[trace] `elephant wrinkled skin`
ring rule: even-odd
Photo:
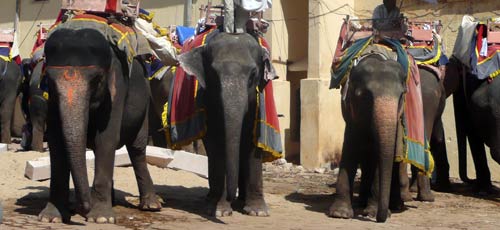
[[[76,213],[85,216],[89,222],[112,223],[116,221],[112,206],[112,185],[115,149],[126,145],[136,176],[140,194],[140,209],[151,210],[158,210],[162,207],[156,196],[146,162],[145,151],[147,140],[147,114],[149,103],[149,89],[143,66],[134,58],[131,75],[125,74],[128,68],[121,65],[127,60],[121,60],[101,33],[91,29],[70,30],[66,29],[58,29],[51,34],[45,44],[46,70],[49,94],[47,124],[51,166],[50,197],[47,206],[38,216],[41,221],[54,222],[70,220],[69,199],[69,179],[70,171],[74,182],[77,204]],[[92,189],[88,183],[85,153],[87,147],[95,151],[95,175]]]

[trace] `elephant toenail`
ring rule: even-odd
[[[56,217],[52,219],[52,223],[61,223],[62,222],[61,219],[62,218]]]
[[[45,217],[41,217],[40,220],[41,222],[48,223],[50,222],[49,218]]]
[[[98,223],[107,223],[108,222],[106,218],[104,217],[98,217],[96,221]]]

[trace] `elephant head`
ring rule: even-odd
[[[344,88],[345,98],[343,105],[343,112],[347,127],[346,129],[356,130],[357,133],[365,133],[364,140],[368,143],[372,143],[372,148],[368,154],[372,154],[378,158],[378,180],[379,184],[373,184],[378,187],[378,202],[377,221],[381,222],[385,221],[387,217],[393,165],[398,144],[397,141],[402,135],[398,133],[400,121],[403,109],[403,98],[406,88],[406,75],[401,65],[397,61],[388,60],[380,55],[369,55],[361,60],[352,70],[347,84]],[[347,143],[358,145],[360,140],[354,140]]]
[[[107,92],[107,74],[117,74],[118,69],[110,70],[113,64],[112,50],[108,42],[102,34],[95,30],[89,29],[74,30],[66,29],[59,29],[52,33],[45,44],[46,66],[46,76],[48,80],[49,97],[48,104],[48,121],[49,146],[51,153],[67,159],[75,186],[76,196],[81,206],[79,211],[86,213],[90,208],[90,192],[86,168],[86,157],[85,157],[89,116],[89,107],[109,104],[109,101],[99,101],[103,98],[113,98],[113,92]],[[99,97],[104,94],[111,94],[110,97]],[[106,123],[106,118],[101,121]]]
[[[242,151],[247,151],[253,144],[252,133],[257,102],[257,87],[263,83],[264,69],[264,50],[258,43],[256,38],[249,34],[230,34],[220,33],[214,37],[204,46],[196,48],[187,53],[180,55],[179,60],[181,65],[189,75],[196,76],[203,89],[208,118],[208,124],[207,137],[211,137],[220,153],[213,153],[207,148],[209,158],[214,154],[222,154],[225,158],[225,165],[221,162],[226,172],[227,197],[229,201],[235,197],[238,183],[240,155]]]

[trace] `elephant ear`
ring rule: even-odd
[[[206,87],[205,78],[205,72],[203,62],[203,47],[197,47],[186,53],[184,53],[178,56],[178,60],[181,66],[187,74],[191,75],[196,77],[201,87],[204,88]]]

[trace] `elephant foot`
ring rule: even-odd
[[[451,184],[451,183],[449,179],[445,179],[439,180],[440,179],[436,180],[436,183],[434,183],[431,185],[433,190],[440,192],[448,192],[452,191]]]
[[[269,212],[268,207],[265,202],[263,198],[261,198],[259,199],[247,201],[244,208],[243,209],[245,213],[251,216],[256,216],[265,217],[269,216]]]
[[[42,222],[49,223],[54,223],[69,222],[71,217],[68,210],[62,210],[62,212],[57,209],[55,205],[54,205],[50,202],[48,202],[46,206],[40,213],[38,216],[38,220]]]
[[[114,211],[113,211],[111,206],[107,205],[102,205],[96,204],[92,209],[86,216],[87,223],[88,222],[93,222],[101,224],[108,223],[112,223],[112,224],[116,223],[116,220]]]
[[[162,207],[162,205],[157,195],[153,193],[154,194],[144,195],[146,196],[141,196],[140,200],[139,209],[145,211],[160,211]]]
[[[375,205],[369,204],[364,210],[363,208],[362,214],[363,216],[367,216],[375,218],[377,214],[377,206]]]
[[[418,192],[418,185],[415,179],[415,182],[411,184],[411,185],[409,189],[410,192],[414,193]]]
[[[402,190],[401,193],[401,197],[402,201],[407,202],[413,201],[413,199],[412,195],[408,189],[404,190]]]
[[[344,200],[341,201],[336,199],[332,205],[330,207],[328,215],[331,217],[337,218],[341,218],[348,219],[353,218],[354,214],[353,209],[349,202],[343,201]]]
[[[499,189],[490,184],[490,186],[486,185],[487,186],[479,186],[476,188],[476,192],[477,196],[482,196],[482,197],[486,196],[495,195],[499,195],[500,193]]]
[[[418,195],[417,196],[417,200],[419,201],[430,202],[434,202],[435,198],[433,193],[429,190],[430,191],[419,191]]]
[[[220,201],[215,205],[210,205],[213,206],[209,208],[208,213],[210,215],[216,217],[222,217],[231,216],[233,210],[230,203],[224,199]]]

